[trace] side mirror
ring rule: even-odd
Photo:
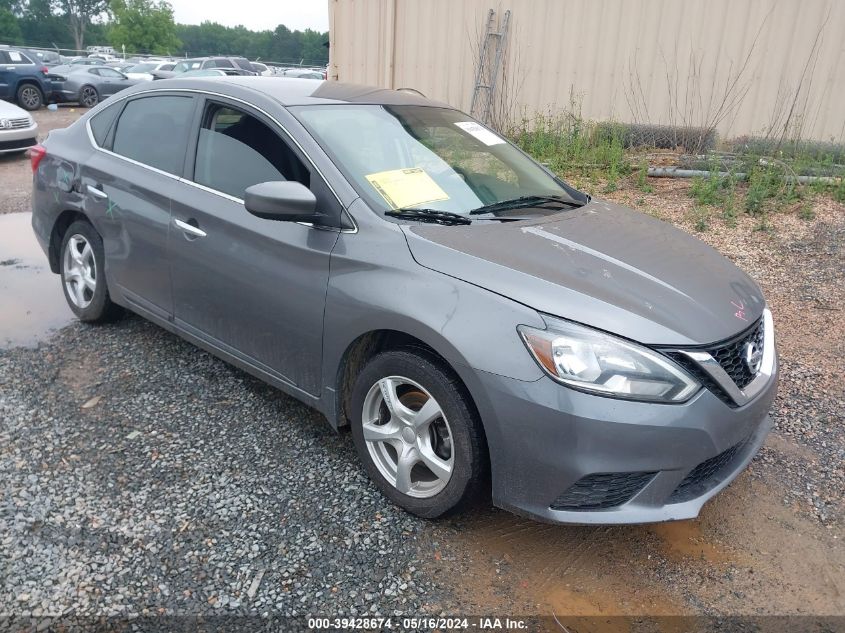
[[[298,222],[312,222],[316,217],[316,199],[313,193],[306,187],[300,183],[292,181],[274,181],[256,184],[246,189],[244,202],[246,210],[257,217],[272,220]]]

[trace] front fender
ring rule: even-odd
[[[448,361],[460,375],[470,368],[525,381],[538,380],[543,374],[523,345],[516,328],[519,323],[544,328],[542,319],[533,309],[457,278],[422,267],[414,261],[402,232],[397,224],[386,222],[372,213],[360,199],[350,209],[359,226],[358,233],[342,233],[332,254],[331,273],[328,286],[324,329],[323,384],[330,388],[336,387],[338,370],[348,346],[362,335],[377,330],[395,330],[412,336],[427,344]]]

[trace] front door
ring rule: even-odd
[[[176,324],[224,351],[312,395],[319,395],[323,320],[330,254],[339,233],[295,223],[260,219],[247,212],[242,201],[246,187],[265,181],[296,180],[313,189],[321,210],[338,215],[341,210],[325,208],[339,203],[328,195],[320,176],[307,167],[303,156],[288,143],[271,120],[241,104],[232,104],[223,99],[206,101],[196,131],[196,157],[189,177],[193,186],[185,186],[173,200],[169,249]]]

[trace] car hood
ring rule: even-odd
[[[29,113],[12,103],[0,100],[0,118],[21,118],[30,117]]]
[[[652,217],[615,204],[593,200],[581,208],[527,221],[511,222],[479,222],[467,226],[403,225],[411,254],[420,265],[485,288],[543,312],[586,324],[649,345],[700,345],[724,340],[743,330],[761,316],[764,306],[763,294],[753,280],[714,249],[686,233]]]

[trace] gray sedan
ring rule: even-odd
[[[142,80],[131,79],[121,72],[109,66],[97,66],[65,65],[55,67],[50,70],[48,77],[52,83],[52,100],[59,102],[75,102],[85,107],[94,107],[102,100],[128,87],[135,85]]]
[[[547,521],[570,523],[630,523],[689,518],[746,468],[771,428],[768,412],[778,386],[773,322],[760,288],[750,277],[697,238],[644,214],[594,198],[571,187],[492,130],[457,110],[411,93],[322,81],[257,77],[174,79],[133,88],[88,113],[33,150],[33,228],[72,309],[84,322],[103,323],[128,308],[319,410],[334,428],[348,426],[365,470],[387,497],[417,516],[438,517],[489,497],[498,506]]]

